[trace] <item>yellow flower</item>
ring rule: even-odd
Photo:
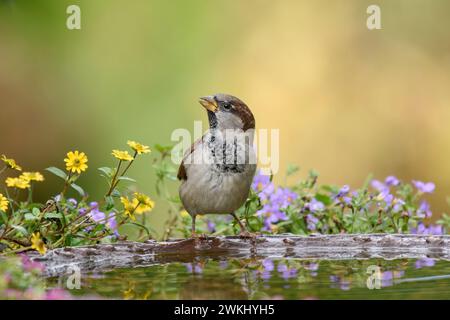
[[[154,207],[155,203],[149,197],[144,194],[140,193],[136,193],[134,194],[135,198],[133,200],[134,203],[138,203],[139,204],[136,210],[137,215],[138,214],[141,214],[145,212],[151,212]]]
[[[42,255],[44,255],[46,253],[47,249],[44,242],[42,240],[39,232],[35,233],[33,233],[31,239],[32,244],[31,248],[36,250]]]
[[[18,178],[24,179],[22,180],[35,181],[40,182],[44,181],[44,178],[42,174],[38,172],[25,172]]]
[[[79,174],[85,171],[88,167],[86,163],[88,162],[88,159],[85,153],[77,151],[73,152],[72,151],[67,153],[67,158],[63,159],[66,163],[66,167],[67,171],[71,171],[73,173],[77,172]]]
[[[118,159],[124,161],[132,161],[134,159],[128,152],[128,151],[113,150],[112,153],[113,156]]]
[[[135,284],[133,283],[129,283],[129,287],[128,290],[124,291],[123,292],[123,299],[126,300],[130,300],[134,298],[136,294],[135,291]]]
[[[180,215],[184,218],[191,216],[190,215],[186,210],[182,210],[180,213]]]
[[[141,144],[137,142],[133,141],[128,141],[127,144],[136,152],[140,155],[141,154],[150,153],[151,151],[149,147]]]
[[[8,209],[9,202],[7,198],[1,194],[0,195],[0,210],[4,212]]]
[[[134,193],[135,197],[131,200],[127,197],[121,197],[120,200],[124,207],[124,214],[134,221],[136,220],[135,214],[141,214],[152,211],[155,204],[149,197],[143,194],[139,193]]]
[[[27,179],[23,177],[14,178],[8,177],[5,182],[8,187],[10,187],[22,189],[26,189],[30,187],[30,181]]]
[[[124,207],[124,214],[130,218],[131,220],[135,221],[136,219],[134,215],[139,204],[139,203],[136,198],[131,201],[126,197],[121,197],[120,200]]]
[[[4,155],[2,155],[0,159],[2,161],[6,164],[6,166],[12,169],[19,170],[17,171],[22,171],[22,168],[16,163],[14,159],[9,159]]]

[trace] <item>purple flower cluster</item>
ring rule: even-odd
[[[412,228],[411,230],[411,234],[416,234],[435,235],[443,235],[444,233],[443,227],[440,225],[434,225],[430,224],[427,228],[424,224],[425,223],[420,222],[417,227],[418,228]]]
[[[115,216],[113,212],[106,214],[104,212],[100,211],[98,202],[92,202],[89,204],[89,208],[80,208],[78,211],[80,215],[87,215],[92,218],[95,222],[103,224],[106,224],[107,227],[114,232],[115,235],[118,236],[117,223]]]
[[[259,172],[255,177],[252,186],[253,190],[258,193],[258,195],[264,207],[257,212],[256,215],[264,218],[264,230],[268,231],[272,231],[272,226],[280,221],[284,221],[288,219],[287,215],[283,210],[287,208],[298,196],[296,193],[287,188],[280,188],[282,187],[275,188],[274,184],[270,181],[270,177]]]
[[[39,273],[43,272],[44,270],[44,265],[36,261],[32,261],[27,255],[23,254],[21,254],[21,260],[23,269],[27,272],[31,272],[36,271]]]
[[[435,184],[431,182],[425,182],[413,180],[414,181],[412,181],[414,185],[418,190],[419,192],[424,193],[432,193],[435,189]]]
[[[397,271],[393,270],[395,271],[387,271],[381,272],[381,287],[386,287],[394,285],[395,280],[404,276],[405,272],[403,270]]]
[[[330,278],[331,283],[330,287],[333,288],[338,288],[338,286],[341,290],[346,291],[350,290],[351,286],[351,281],[348,279],[335,275],[331,275]]]
[[[279,262],[276,269],[278,273],[284,280],[288,280],[297,276],[297,269],[293,267],[290,267],[286,264],[282,262]],[[275,265],[272,259],[267,258],[262,261],[262,265],[263,269],[261,270],[259,274],[260,276],[263,280],[267,280],[271,278],[272,274],[272,273],[275,269]]]
[[[372,180],[371,186],[379,192],[378,196],[375,198],[378,202],[377,206],[382,206],[383,203],[387,207],[392,207],[392,212],[396,213],[400,211],[404,208],[405,202],[401,199],[394,196],[391,192],[390,187],[395,187],[400,185],[400,180],[395,177],[391,175],[386,178],[384,182],[377,180]]]
[[[195,274],[202,274],[203,272],[203,266],[198,263],[185,263],[186,268],[187,272]]]
[[[415,268],[418,269],[425,267],[431,267],[435,265],[435,260],[431,258],[425,257],[427,258],[424,258],[416,260],[415,264]]]

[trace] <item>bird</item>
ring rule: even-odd
[[[246,202],[257,167],[256,160],[256,154],[253,146],[255,126],[255,118],[249,107],[240,99],[232,95],[218,94],[201,97],[198,102],[206,109],[209,123],[209,128],[200,139],[194,142],[190,148],[186,150],[179,168],[177,177],[181,182],[179,189],[180,199],[185,209],[192,218],[192,238],[196,237],[195,223],[197,215],[210,214],[229,214],[237,221],[240,227],[240,236],[245,238],[254,237],[236,215],[236,211]]]

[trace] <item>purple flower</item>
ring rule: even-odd
[[[219,263],[219,268],[223,270],[227,268],[228,266],[228,261],[224,260],[221,260]]]
[[[386,185],[385,184],[378,180],[372,180],[371,185],[372,187],[380,192],[382,192],[390,189]]]
[[[119,234],[117,228],[117,222],[114,213],[111,212],[108,217],[107,221],[107,225],[110,230],[114,231],[114,233],[117,237]]]
[[[389,206],[391,205],[394,198],[395,197],[391,194],[389,189],[383,189],[385,190],[379,191],[381,192],[377,195],[376,200],[380,201],[384,201],[385,202],[387,206]]]
[[[343,196],[347,194],[350,190],[350,186],[348,185],[344,185],[339,191],[337,195],[335,196],[338,198]]]
[[[78,203],[76,199],[72,198],[69,198],[67,201],[74,207],[76,207]]]
[[[400,181],[394,176],[388,176],[385,180],[385,184],[388,186],[396,186],[400,184]]]
[[[431,182],[427,182],[427,183],[421,181],[413,180],[412,182],[419,192],[424,193],[432,193],[435,189],[435,184]]]
[[[47,300],[69,300],[72,298],[70,294],[66,291],[62,289],[58,288],[57,288],[47,291],[44,299]]]
[[[411,230],[411,234],[417,234],[436,235],[443,235],[444,233],[443,229],[441,225],[431,225],[427,228],[423,223],[419,223],[417,227],[418,228],[412,228]]]
[[[319,221],[319,219],[312,214],[307,214],[306,218],[307,224],[307,228],[312,231],[312,230],[316,230],[316,226]]]
[[[256,174],[252,183],[252,188],[255,192],[262,191],[266,188],[271,185],[273,185],[274,184],[270,181],[271,177],[267,175],[263,175],[261,170],[260,170],[257,175]]]
[[[90,205],[91,208],[94,209],[98,209],[99,204],[97,203],[99,202],[91,202]]]
[[[285,280],[287,280],[296,276],[297,272],[298,271],[294,268],[290,268],[285,264],[283,263],[279,263],[277,269],[277,270]]]
[[[189,273],[200,274],[203,272],[203,269],[201,265],[200,264],[186,263],[185,265],[187,270]]]
[[[272,260],[270,259],[265,259],[262,261],[262,265],[264,268],[264,270],[270,272],[274,270],[274,264]]]
[[[43,272],[44,270],[44,265],[36,261],[32,261],[27,255],[23,254],[22,253],[21,257],[23,269],[27,272],[37,271],[39,272]]]
[[[428,218],[432,216],[432,212],[430,209],[430,205],[427,201],[423,200],[420,204],[420,205],[417,211],[416,210],[416,215],[420,218]]]
[[[267,271],[263,271],[261,274],[261,278],[264,280],[269,280],[271,277],[271,273]]]
[[[216,226],[215,223],[208,219],[207,222],[207,229],[209,233],[214,233],[216,231],[215,226]]]
[[[311,202],[305,204],[304,207],[304,208],[309,210],[311,212],[323,211],[325,208],[324,204],[323,203],[319,201],[314,198],[309,201]]]
[[[274,192],[269,195],[266,194],[263,198],[260,196],[264,193],[260,193],[259,195],[262,201],[267,200],[263,207],[257,213],[258,216],[262,216],[264,219],[264,230],[270,231],[272,224],[289,219],[282,210],[287,208],[298,196],[298,195],[287,188],[279,188]]]
[[[400,211],[403,207],[405,204],[405,202],[401,199],[396,198],[393,202],[394,204],[393,208],[393,212],[396,213]]]
[[[431,267],[435,265],[435,260],[431,258],[425,257],[427,258],[419,259],[415,262],[415,268],[418,269],[425,267]]]
[[[350,205],[352,202],[352,198],[347,196],[346,196],[342,197],[342,198],[345,204]]]

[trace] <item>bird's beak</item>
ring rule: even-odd
[[[199,100],[200,104],[208,110],[212,112],[217,112],[218,108],[217,104],[213,96],[204,96],[206,97],[201,97]]]

